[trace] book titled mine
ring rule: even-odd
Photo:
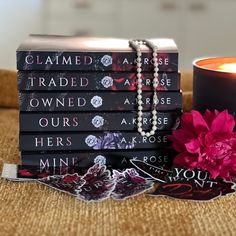
[[[134,166],[130,162],[130,160],[140,160],[152,165],[159,166],[165,169],[171,168],[172,161],[174,157],[175,153],[173,150],[167,149],[143,150],[141,149],[137,151],[131,150],[126,150],[125,152],[113,150],[95,151],[65,152],[56,152],[32,153],[22,152],[22,165],[37,166],[41,168],[59,167],[72,166],[77,166],[81,168],[88,168],[92,166],[97,163],[106,165],[109,168],[129,168]]]
[[[69,112],[65,113],[21,113],[20,118],[20,132],[47,132],[54,131],[52,132],[71,131],[98,131],[102,130],[107,131],[137,131],[137,112],[124,112],[120,113],[114,112],[97,112],[76,113]],[[181,111],[172,111],[168,112],[158,112],[157,117],[157,126],[156,124],[158,130],[175,130],[179,126],[180,120]],[[144,112],[142,121],[144,130],[150,129],[152,122],[152,116],[150,112]]]
[[[90,132],[50,133],[31,134],[21,133],[20,136],[20,146],[19,144],[20,151],[61,151],[66,150],[70,151],[89,150],[114,150],[141,149],[149,149],[169,147],[171,143],[167,137],[170,133],[170,131],[159,131],[154,135],[149,137],[143,136],[136,132],[117,132],[105,131],[103,132]]]
[[[135,111],[137,108],[137,96],[136,92],[70,92],[59,93],[57,92],[52,93],[36,92],[20,92],[19,96],[20,102],[20,111],[26,111],[30,112],[35,111],[39,112],[52,111]],[[158,99],[157,104],[157,110],[182,110],[182,94],[179,92],[161,92],[156,94]],[[143,92],[143,98],[142,98],[144,110],[151,110],[153,104],[152,100],[153,92]]]
[[[136,73],[132,73],[124,72],[121,73],[117,72],[104,72],[100,73],[92,72],[64,71],[20,71],[17,73],[18,81],[18,87],[19,91],[29,90],[34,91],[55,91],[70,91],[68,90],[77,91],[98,91],[96,90],[105,91],[137,91],[136,79],[137,77]],[[159,74],[158,79],[159,84],[156,91],[180,91],[180,73],[166,73],[164,72]],[[142,73],[143,87],[143,91],[148,91],[153,90],[152,86],[153,74],[151,73]]]
[[[90,38],[59,36],[35,35],[31,35],[17,50],[17,70],[61,70],[68,71],[72,70],[89,71],[136,71],[136,65],[135,61],[136,57],[136,53],[129,47],[129,41],[126,39]],[[171,39],[151,39],[149,40],[158,46],[158,62],[160,71],[178,72],[178,53],[176,43]],[[143,46],[142,49],[142,61],[143,71],[150,71],[153,67],[152,54],[147,47]]]

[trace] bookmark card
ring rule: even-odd
[[[141,161],[131,161],[137,168],[153,178],[159,182],[158,186],[154,192],[150,193],[150,195],[155,196],[166,196],[179,199],[191,200],[204,201],[210,200],[215,198],[235,192],[235,183],[226,181],[220,178],[212,179],[210,176],[209,172],[197,169],[191,170],[185,168],[179,167],[173,167],[172,171],[162,170],[158,167],[153,166],[145,163]]]
[[[173,167],[171,171],[156,167],[139,160],[133,160],[131,161],[135,168],[125,169],[121,171],[113,169],[112,171],[107,169],[106,165],[96,164],[88,169],[72,168],[56,168],[40,169],[30,166],[20,166],[9,164],[4,164],[2,177],[11,180],[19,180],[24,181],[29,180],[33,180],[52,188],[72,195],[81,200],[89,202],[96,202],[104,200],[110,197],[116,200],[122,200],[152,190],[148,192],[148,196],[164,196],[178,199],[200,201],[207,201],[222,196],[230,194],[235,192],[235,183],[226,181],[220,178],[212,179],[208,172],[200,170],[190,170],[180,167]],[[156,188],[154,182],[158,183]]]
[[[81,200],[89,202],[96,202],[104,200],[110,197],[116,200],[120,200],[140,194],[151,188],[154,182],[141,176],[134,168],[127,169],[122,171],[115,170],[111,171],[104,165],[96,164],[86,170],[77,168],[58,168],[38,169],[37,167],[27,166],[20,166],[9,164],[4,164],[2,175],[2,178],[10,180],[22,180],[20,181],[32,180],[36,181],[47,186],[68,194],[72,195]]]

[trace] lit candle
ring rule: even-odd
[[[193,109],[203,112],[207,109],[213,111],[216,109],[221,111],[227,109],[232,114],[236,115],[236,58],[228,58],[225,57],[221,58],[212,58],[196,60],[194,64],[193,97]]]
[[[232,73],[236,73],[236,63],[227,63],[229,64],[224,64],[219,66],[218,69],[220,71],[228,72]]]

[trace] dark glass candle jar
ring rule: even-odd
[[[203,112],[207,109],[214,111],[214,109],[221,110],[228,109],[229,113],[234,114],[235,116],[236,110],[236,58],[229,57],[225,57],[221,58],[214,58],[202,59],[194,61],[193,65],[194,69],[193,90],[193,109],[200,110],[198,111]]]

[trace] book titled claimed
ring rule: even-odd
[[[128,168],[133,166],[130,162],[130,160],[140,160],[152,165],[164,167],[162,168],[167,169],[171,169],[172,161],[175,155],[174,151],[170,149],[143,150],[142,150],[137,151],[131,150],[126,150],[125,152],[119,151],[112,151],[114,150],[87,152],[83,151],[77,152],[56,152],[50,153],[46,152],[42,153],[28,153],[22,152],[21,155],[22,161],[22,165],[37,166],[41,168],[79,166],[81,168],[88,168],[92,166],[97,163],[105,165],[109,168]]]
[[[137,131],[137,112],[121,112],[123,113],[112,112],[100,113],[102,112],[93,113],[73,113],[21,113],[20,118],[20,132],[48,132],[55,131],[53,132],[68,131],[106,131],[110,130],[115,131]],[[158,112],[157,115],[157,126],[156,124],[158,130],[175,130],[179,126],[180,120],[181,111],[172,111],[168,112]],[[151,129],[152,123],[152,116],[150,112],[144,112],[142,121],[144,130]]]
[[[120,72],[100,72],[102,73],[93,72],[62,71],[18,71],[17,75],[18,79],[18,87],[19,91],[29,91],[27,90],[36,91],[46,91],[44,90],[53,91],[66,91],[70,90],[75,91],[98,91],[96,90],[105,91],[137,91],[137,85],[136,81],[137,77],[136,73]],[[170,73],[163,72],[158,74],[158,83],[157,91],[180,91],[180,74],[176,72]],[[143,73],[142,76],[143,84],[142,91],[151,91],[154,89],[152,87],[153,73]]]
[[[19,98],[20,102],[20,111],[26,111],[30,112],[35,111],[39,112],[52,111],[131,111],[137,109],[137,92],[110,92],[105,92],[69,92],[61,93],[55,92],[51,93],[37,92],[20,92]],[[158,98],[157,106],[157,110],[182,110],[182,94],[178,92],[160,92],[156,94]],[[144,110],[151,110],[152,106],[152,100],[153,92],[143,92],[143,98],[142,98]]]
[[[62,70],[67,71],[71,70],[90,71],[136,71],[136,65],[135,61],[136,57],[136,53],[129,47],[129,43],[127,39],[97,38],[89,38],[65,36],[32,35],[31,35],[17,50],[17,70]],[[150,39],[158,48],[158,55],[157,57],[160,71],[178,72],[178,52],[175,42],[171,39]],[[141,46],[142,56],[142,67],[143,71],[149,71],[153,69],[152,51],[145,46]]]
[[[167,135],[171,133],[168,131],[162,131],[156,132],[155,136],[145,137],[141,136],[138,132],[114,132],[107,131],[103,132],[91,132],[93,133],[85,132],[56,133],[38,134],[30,134],[20,133],[20,151],[64,151],[69,150],[73,151],[86,150],[114,150],[141,149],[153,149],[158,148],[169,147],[171,143],[167,137]]]

